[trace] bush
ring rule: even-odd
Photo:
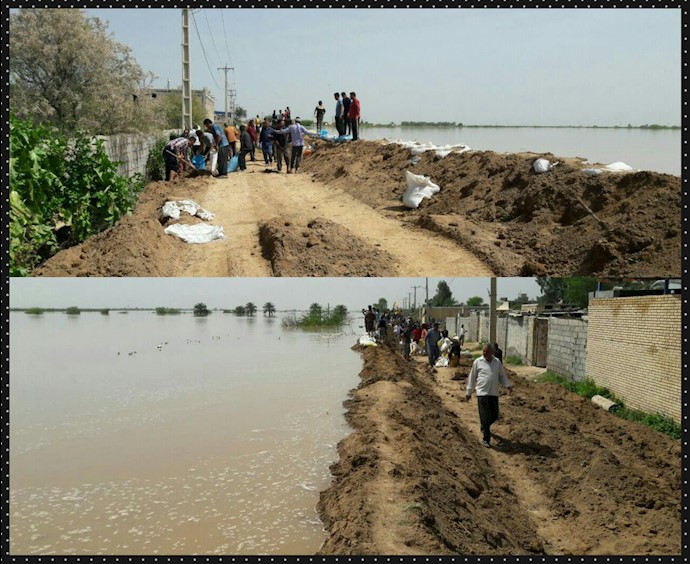
[[[157,141],[150,149],[148,154],[144,177],[148,181],[159,181],[165,179],[165,166],[163,158],[163,151],[169,140],[163,138]]]
[[[157,315],[174,315],[179,314],[181,313],[179,309],[162,307],[156,307],[155,311]]]
[[[43,308],[35,307],[31,308],[28,308],[25,312],[26,314],[33,315],[42,315],[45,311]]]
[[[117,174],[117,163],[111,162],[104,150],[103,142],[82,134],[68,140],[61,132],[10,116],[10,276],[25,276],[35,267],[60,249],[72,246],[116,223],[119,218],[133,209],[138,192],[143,188],[143,180],[139,174],[130,179]]]
[[[71,306],[73,307],[69,307],[65,310],[67,315],[79,315],[81,312],[79,308],[75,306]]]
[[[512,355],[505,358],[505,364],[515,365],[518,366],[522,366],[523,362],[521,357],[516,355]]]

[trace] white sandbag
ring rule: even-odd
[[[587,168],[582,170],[583,173],[590,176],[595,176],[600,174],[604,171],[603,170],[598,168]]]
[[[177,205],[177,203],[172,201],[167,201],[163,206],[161,212],[162,217],[168,217],[177,220],[180,218],[180,209]]]
[[[546,159],[537,159],[533,164],[534,171],[537,173],[543,173],[549,171],[559,164],[558,162],[554,163],[550,163],[550,161]]]
[[[449,350],[453,343],[453,342],[450,338],[445,338],[440,341],[440,351],[443,353]]]
[[[213,150],[209,152],[210,160],[210,171],[216,176],[217,172],[218,152]]]
[[[448,359],[446,357],[442,356],[440,357],[439,357],[435,363],[435,367],[448,367],[449,363]]]
[[[452,152],[452,150],[447,149],[445,150],[436,150],[435,154],[436,154],[437,157],[442,158],[443,158]]]
[[[440,191],[440,187],[432,183],[428,177],[414,174],[406,170],[406,174],[407,187],[402,197],[403,204],[409,208],[417,208],[424,198],[430,198]]]
[[[408,162],[410,165],[415,166],[420,162],[421,158],[419,155],[415,155],[417,156],[413,156]]]
[[[367,335],[364,335],[359,338],[359,344],[362,346],[378,346],[375,340],[371,337]]]
[[[223,227],[204,224],[188,225],[174,224],[165,228],[164,233],[176,236],[184,241],[188,243],[196,244],[207,243],[217,239],[222,239],[226,238],[223,232]]]
[[[181,212],[189,213],[189,215],[196,216],[208,221],[213,219],[214,215],[200,206],[200,205],[192,200],[185,199],[187,200],[173,201],[166,202],[162,208],[161,213],[162,217],[169,217],[176,220],[179,219]]]
[[[616,172],[623,172],[631,171],[635,170],[624,162],[615,162],[606,166],[605,169],[609,171]]]

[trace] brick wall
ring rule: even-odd
[[[566,319],[553,317],[549,318],[548,333],[547,362],[547,369],[571,380],[580,381],[585,379],[586,370],[588,337],[588,322],[581,319]]]
[[[585,373],[600,386],[606,387],[615,395],[623,400],[628,407],[650,413],[658,413],[671,417],[679,423],[681,418],[681,341],[681,298],[677,295],[617,298],[603,298],[590,300],[589,312],[588,353]]]

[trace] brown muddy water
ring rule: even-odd
[[[111,313],[49,314],[38,316],[12,312],[10,344],[10,550],[11,554],[314,554],[326,537],[315,509],[319,492],[330,484],[329,465],[337,459],[336,443],[348,434],[342,403],[356,383],[362,360],[351,349],[353,335],[282,329],[280,319],[237,318],[230,314],[159,316],[149,312]]]

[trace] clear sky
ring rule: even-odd
[[[237,102],[255,116],[290,106],[293,116],[310,117],[318,100],[323,100],[332,115],[334,91],[356,91],[361,101],[363,120],[380,123],[405,120],[462,122],[466,124],[540,125],[634,125],[648,124],[681,125],[681,14],[679,9],[228,9],[194,9],[191,30],[192,88],[209,88],[216,97],[216,110],[224,107],[223,73],[216,69],[227,64],[236,70],[227,74],[237,93]],[[181,9],[140,9],[88,9],[87,14],[109,21],[114,38],[130,47],[139,64],[159,77],[154,86],[181,85]]]
[[[426,278],[400,278],[10,278],[10,307],[49,307],[62,308],[76,305],[85,308],[114,307],[140,307],[144,308],[165,307],[192,308],[196,302],[204,302],[210,308],[233,308],[251,301],[261,306],[270,300],[279,310],[294,309],[306,309],[314,302],[333,305],[344,304],[352,311],[357,311],[383,297],[392,305],[395,300],[399,305],[411,294],[414,302],[413,286],[417,286],[417,303],[423,302],[425,295]],[[487,302],[490,278],[445,278],[454,296],[461,303],[473,296],[480,296]],[[519,292],[526,292],[531,299],[541,294],[536,280],[531,278],[498,278],[497,289],[499,297],[516,298]],[[429,278],[429,297],[435,294],[440,278]]]

